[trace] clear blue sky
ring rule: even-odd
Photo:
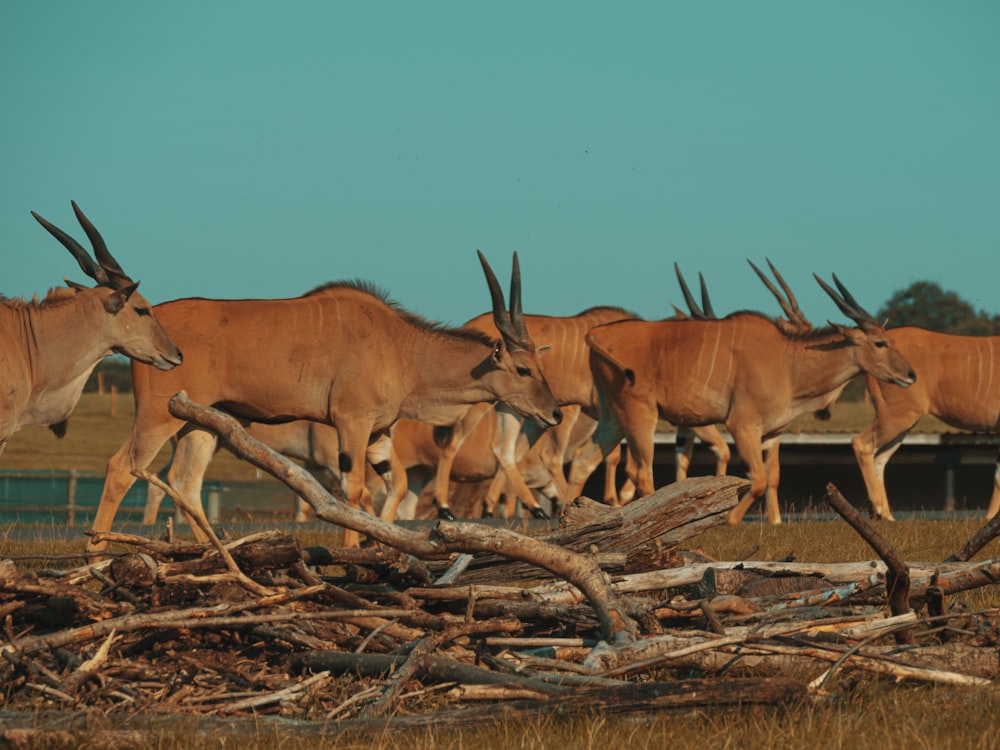
[[[7,0],[0,5],[0,219],[4,260],[0,293],[26,297],[82,275],[73,260],[29,215],[31,209],[83,239],[68,203],[74,198],[101,230],[118,259],[153,303],[184,296],[292,297],[330,279],[370,279],[415,313],[457,324],[489,308],[489,297],[474,251],[483,249],[506,287],[511,250],[521,253],[526,311],[566,316],[594,304],[617,304],[656,319],[681,300],[671,266],[676,259],[691,279],[704,270],[719,313],[748,307],[777,313],[776,305],[744,261],[771,258],[792,284],[812,321],[845,320],[810,276],[835,272],[873,313],[891,294],[917,280],[930,279],[993,314],[1000,306],[1000,2],[977,2],[566,2],[140,2]]]

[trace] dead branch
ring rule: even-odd
[[[980,550],[988,544],[1000,534],[1000,512],[992,517],[976,534],[971,537],[961,549],[952,555],[946,558],[946,562],[964,562],[969,560]]]
[[[886,584],[890,609],[894,615],[905,614],[909,609],[909,592],[910,580],[909,569],[892,547],[843,497],[832,483],[827,485],[826,501],[855,529],[887,564]],[[896,634],[897,640],[902,643],[912,643],[912,633],[908,630],[903,630]]]

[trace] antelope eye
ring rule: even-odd
[[[888,346],[887,342],[883,341],[876,341],[875,344],[876,348],[887,348]]]
[[[517,374],[523,377],[527,377],[531,375],[531,371],[528,367],[518,366],[516,369]]]
[[[141,316],[150,316],[151,312],[150,308],[146,307],[137,307],[135,309],[137,314]]]

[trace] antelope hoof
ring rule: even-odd
[[[450,521],[455,521],[456,518],[448,506],[443,506],[437,508],[438,517],[443,520]]]
[[[536,507],[531,509],[531,513],[533,517],[537,519],[547,520],[551,517],[540,507]]]
[[[484,509],[481,514],[481,518],[486,519],[492,519],[494,516],[493,511],[485,509]]]

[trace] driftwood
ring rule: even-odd
[[[201,420],[237,450],[306,496],[321,519],[355,528],[376,544],[359,550],[300,546],[294,537],[275,531],[201,544],[108,533],[100,537],[126,551],[115,558],[59,573],[22,573],[13,562],[0,561],[0,693],[7,709],[36,712],[40,703],[69,711],[92,706],[108,716],[151,716],[165,712],[198,716],[289,715],[303,733],[310,724],[354,732],[527,719],[555,711],[646,712],[685,707],[763,703],[791,705],[809,695],[829,692],[843,673],[971,687],[994,685],[999,675],[1000,613],[948,607],[951,594],[1000,581],[1000,562],[904,563],[884,541],[860,527],[881,560],[839,565],[788,562],[708,561],[679,549],[685,540],[724,520],[745,482],[734,478],[701,478],[679,483],[619,510],[581,499],[573,505],[559,529],[535,538],[475,523],[441,522],[427,532],[411,532],[349,509],[312,484],[311,477],[250,441],[232,419],[180,399],[171,404],[186,419]],[[437,711],[420,710],[426,695],[433,695]],[[600,560],[618,566],[613,577],[602,569]],[[684,679],[689,670],[699,670],[702,680]]]

